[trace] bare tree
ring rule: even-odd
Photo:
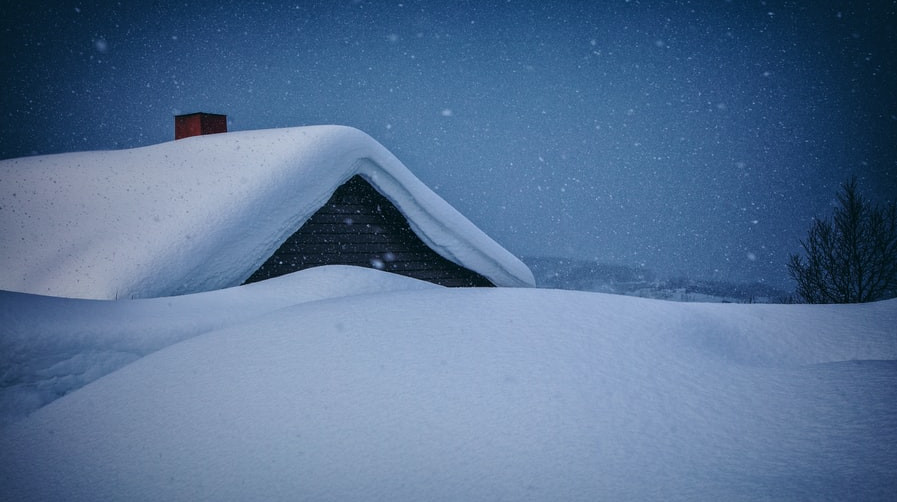
[[[791,255],[788,265],[789,275],[797,281],[796,295],[805,303],[857,303],[874,301],[897,296],[897,205],[893,202],[883,206],[874,206],[857,192],[857,184],[855,176],[842,185],[842,190],[837,194],[838,206],[834,210],[832,220],[815,220],[806,239],[800,242],[806,256],[806,261],[800,255]]]

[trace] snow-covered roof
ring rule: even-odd
[[[105,299],[167,296],[213,290],[240,284],[325,202],[337,187],[353,176],[359,174],[401,211],[416,234],[438,254],[483,276],[499,286],[533,286],[535,280],[527,267],[417,179],[393,154],[365,133],[353,128],[340,126],[315,126],[239,132],[194,137],[135,149],[37,156],[0,161],[0,269],[0,289],[56,296]]]

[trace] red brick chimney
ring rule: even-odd
[[[226,115],[214,114],[200,112],[196,113],[175,116],[175,140],[193,136],[227,132],[227,122]]]

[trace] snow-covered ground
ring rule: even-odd
[[[279,277],[257,284],[193,295],[117,302],[61,298],[0,291],[0,367],[3,371],[0,386],[0,426],[143,356],[189,337],[249,320],[294,304],[359,294],[369,294],[398,289],[411,290],[438,287],[429,283],[355,267],[330,266],[310,269],[302,273]]]
[[[897,300],[848,306],[688,304],[606,294],[530,288],[449,289],[371,269],[337,266],[312,269],[245,286],[239,284],[348,178],[360,174],[404,213],[415,232],[438,253],[505,286],[533,285],[531,270],[416,179],[394,156],[364,133],[350,128],[325,126],[211,135],[130,150],[41,156],[0,162],[0,323],[0,500],[568,500],[891,500],[897,489]]]
[[[0,432],[0,500],[892,500],[897,490],[897,300],[859,305],[749,305],[680,303],[605,294],[538,289],[447,289],[365,268],[325,267],[251,285],[193,295],[145,300],[89,301],[7,293],[0,296],[0,345],[5,425]]]

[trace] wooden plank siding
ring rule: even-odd
[[[370,267],[452,287],[494,286],[489,280],[479,274],[445,259],[427,246],[411,229],[406,219],[396,207],[359,176],[354,176],[336,190],[328,202],[311,217],[304,225],[285,241],[263,265],[244,282],[255,282],[316,266],[337,264]]]

